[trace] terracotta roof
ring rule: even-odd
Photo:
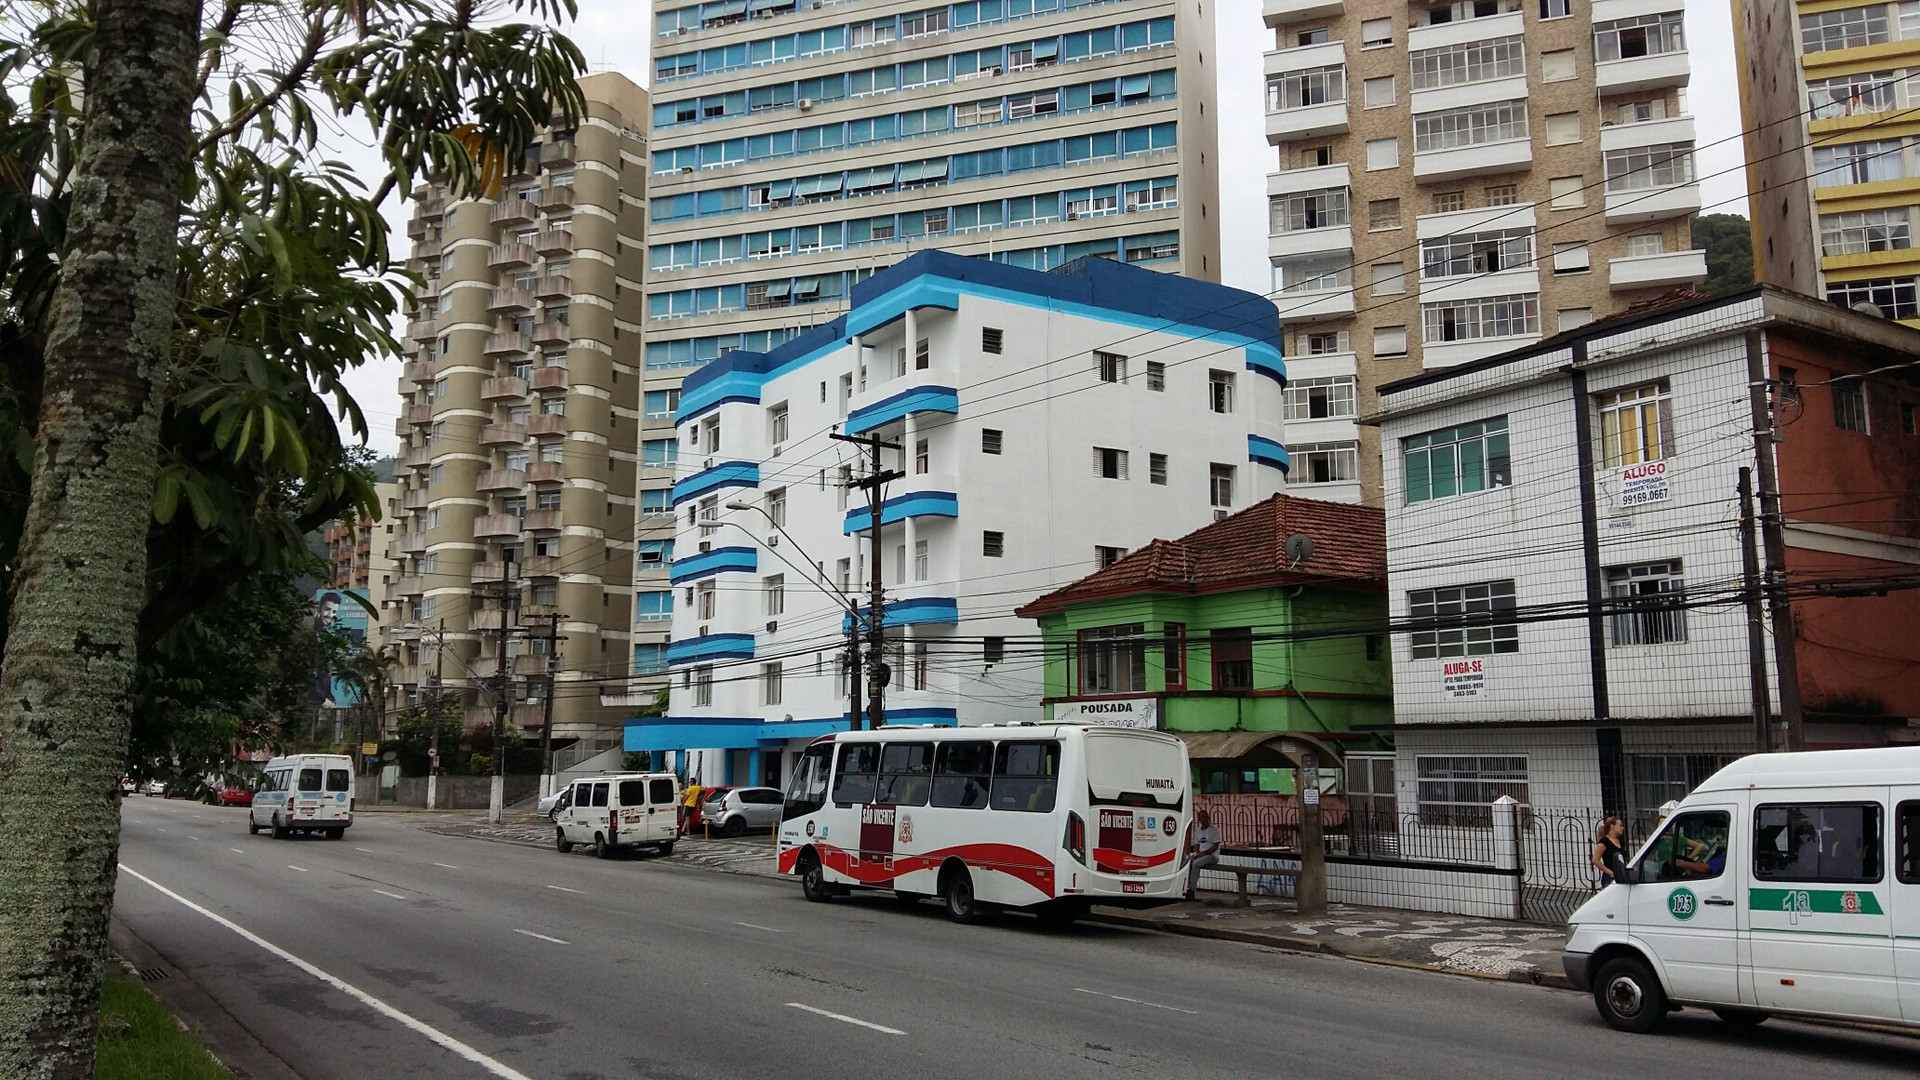
[[[1384,512],[1377,508],[1282,495],[1272,497],[1176,540],[1155,540],[1101,570],[1028,603],[1016,612],[1027,617],[1054,611],[1079,600],[1152,592],[1202,593],[1273,584],[1308,584],[1331,581],[1368,581],[1384,584],[1387,575]],[[1315,543],[1312,556],[1290,568],[1284,549],[1288,537],[1296,532],[1308,535]]]

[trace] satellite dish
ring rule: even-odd
[[[1303,532],[1295,532],[1288,537],[1284,548],[1290,570],[1312,556],[1314,549],[1314,544],[1311,538]]]
[[[1881,307],[1869,301],[1861,301],[1851,305],[1851,311],[1875,318],[1886,318],[1885,313]]]

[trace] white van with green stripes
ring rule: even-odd
[[[1820,1017],[1920,1026],[1920,746],[1748,756],[1723,768],[1682,801],[1620,874],[1620,883],[1605,888],[1573,914],[1563,963],[1574,985],[1592,991],[1601,1016],[1617,1029],[1646,1033],[1683,1005],[1709,1008],[1728,1022],[1752,1026],[1773,1015]]]

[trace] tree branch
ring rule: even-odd
[[[309,27],[309,32],[300,53],[272,89],[253,104],[202,136],[196,148],[197,154],[239,132],[265,111],[275,106],[297,87],[311,71],[328,36],[324,18],[316,17]]]

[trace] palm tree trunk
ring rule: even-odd
[[[115,883],[119,825],[117,779],[124,771],[139,614],[145,598],[146,544],[155,485],[158,414],[175,308],[179,216],[191,151],[190,113],[200,17],[198,0],[97,0],[86,90],[87,109],[51,322],[30,500],[15,574],[4,660],[0,662],[0,1076],[50,1080],[91,1077],[99,992]]]

